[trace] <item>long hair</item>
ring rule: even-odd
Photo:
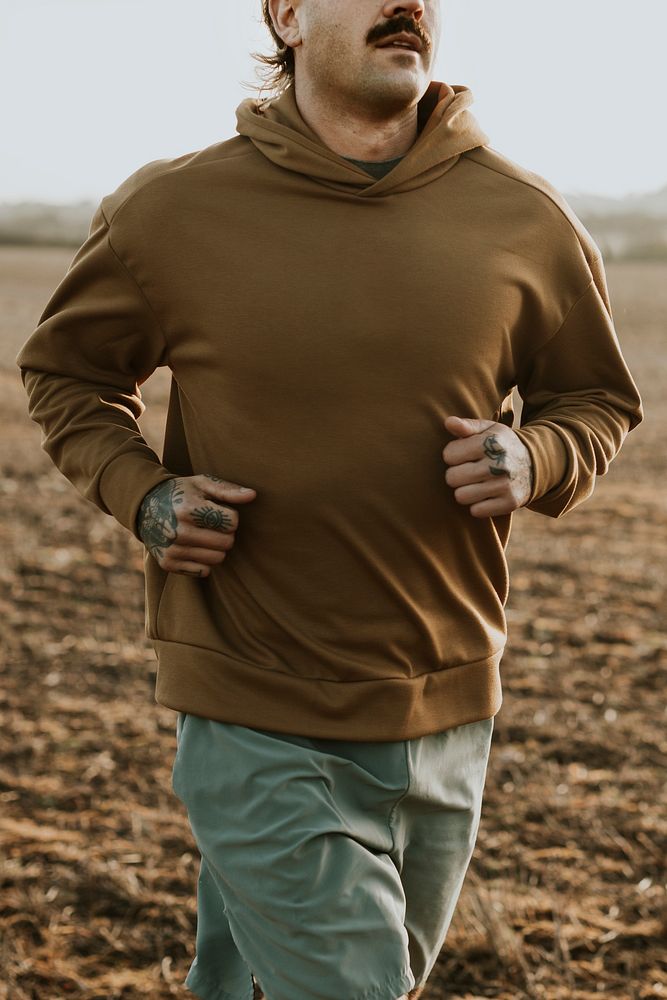
[[[275,44],[275,52],[270,55],[259,53],[252,53],[252,57],[262,64],[262,69],[256,69],[256,74],[264,81],[258,89],[260,94],[265,90],[270,90],[276,98],[291,85],[294,79],[294,53],[292,48],[284,43],[275,30],[269,9],[269,0],[262,0],[262,13],[264,22],[268,28]]]

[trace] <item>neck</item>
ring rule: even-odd
[[[339,155],[369,162],[389,160],[404,155],[414,143],[418,134],[418,114],[416,105],[403,109],[389,117],[379,118],[367,109],[360,108],[358,104],[351,107],[340,104],[334,106],[324,95],[319,94],[296,77],[294,82],[295,98],[301,117],[323,143]]]

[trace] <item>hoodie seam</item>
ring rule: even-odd
[[[111,241],[111,225],[102,207],[100,207],[102,215],[107,225],[107,242],[112,254],[138,291],[142,301],[152,317],[154,322],[162,337],[167,356],[169,351],[169,343],[165,330],[144,290],[129,268],[122,259],[114,247]]]
[[[594,278],[591,278],[583,292],[579,295],[567,310],[561,322],[555,332],[526,358],[521,367],[525,370],[525,367],[530,366],[539,353],[549,346],[562,330],[572,313],[582,300],[586,297],[590,290],[595,284]]]
[[[164,171],[147,178],[136,190],[131,191],[121,203],[116,208],[110,219],[108,219],[102,208],[102,211],[109,228],[122,209],[137,195],[153,183],[172,172],[169,167]],[[242,157],[252,155],[252,149],[246,149],[241,152],[218,158],[214,160],[203,162],[189,163],[180,167],[174,168],[173,172],[184,172],[193,169],[210,166],[217,163]],[[113,195],[113,191],[102,200],[102,203]],[[204,151],[207,147],[203,149],[195,152],[195,156]]]
[[[529,188],[551,202],[558,210],[567,222],[584,252],[589,267],[602,259],[601,253],[596,253],[589,259],[586,248],[571,220],[558,202],[549,192],[545,191],[537,184],[525,179],[518,177],[475,159],[473,155],[468,155],[469,161],[484,169],[489,170],[505,178],[511,182],[521,184]],[[504,155],[490,146],[485,147],[499,155]],[[466,154],[473,154],[476,149],[469,150]]]
[[[165,645],[176,645],[217,654],[250,667],[270,673],[277,674],[307,682],[312,682],[332,684],[365,684],[371,682],[396,682],[413,681],[452,669],[456,669],[478,663],[487,663],[503,651],[504,646],[483,657],[441,667],[407,677],[403,676],[388,676],[365,678],[358,680],[325,678],[321,677],[305,676],[278,669],[274,667],[263,666],[253,661],[238,657],[220,649],[175,639],[168,639],[158,635],[151,638],[153,642],[158,642]]]

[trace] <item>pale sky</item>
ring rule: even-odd
[[[0,201],[39,200],[55,202],[102,198],[142,164],[161,157],[174,157],[235,135],[235,110],[240,101],[255,94],[241,83],[257,84],[251,51],[271,51],[270,37],[260,18],[259,0],[0,0]],[[545,177],[564,193],[590,192],[615,196],[654,190],[667,184],[667,60],[663,57],[667,29],[667,2],[662,0],[442,0],[443,32],[433,79],[469,86],[475,99],[471,109],[496,150]]]

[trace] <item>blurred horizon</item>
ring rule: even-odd
[[[251,53],[272,51],[272,40],[261,18],[261,0],[250,0],[241,8],[225,6],[212,0],[192,0],[186,9],[174,0],[21,0],[0,0],[0,86],[11,98],[3,110],[3,165],[0,177],[0,203],[60,205],[100,200],[143,164],[157,159],[174,157],[235,136],[236,107],[261,85]],[[667,185],[667,145],[657,114],[667,90],[667,64],[661,53],[667,26],[667,9],[651,0],[637,0],[630,14],[624,0],[562,0],[557,9],[543,9],[531,0],[510,0],[501,6],[490,0],[442,0],[443,34],[431,78],[470,87],[474,98],[472,109],[492,147],[518,164],[544,177],[566,196],[632,197],[659,191]]]
[[[617,194],[606,195],[593,191],[566,191],[561,189],[560,192],[566,200],[585,202],[618,203],[619,208],[626,204],[630,205],[635,200],[644,200],[656,196],[662,198],[667,198],[667,177],[665,182],[654,188],[638,191],[632,191],[625,194]],[[102,198],[109,192],[104,191],[100,194],[99,198],[87,197],[81,197],[66,199],[32,197],[0,198],[0,205],[4,208],[11,208],[23,206],[39,206],[47,209],[70,208],[96,206]]]

